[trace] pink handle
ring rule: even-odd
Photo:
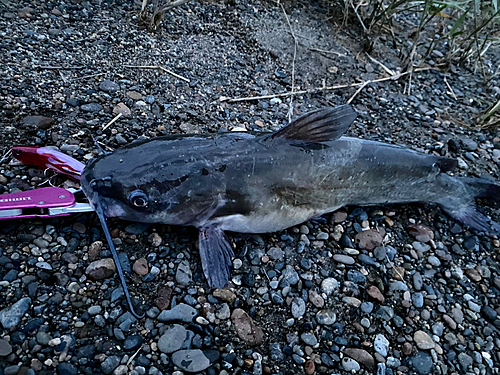
[[[39,217],[53,217],[43,210],[46,209],[56,207],[65,207],[75,204],[75,198],[73,194],[65,189],[56,187],[47,187],[23,192],[0,195],[0,211],[15,210],[22,210],[33,209],[25,214],[19,215],[10,215],[5,216],[1,215],[0,219],[24,218]]]
[[[85,166],[84,164],[73,158],[63,153],[46,147],[28,146],[13,146],[12,149],[13,156],[20,161],[25,164],[35,165],[44,169],[49,169],[60,174],[62,174],[77,180],[80,180],[80,176]]]

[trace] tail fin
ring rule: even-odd
[[[475,199],[480,198],[485,198],[500,203],[500,185],[497,185],[486,179],[480,178],[472,178],[458,177],[458,181],[468,193],[469,199],[459,199],[460,192],[456,192],[457,195],[448,199],[440,200],[439,203],[448,214],[458,221],[478,231],[493,235],[500,235],[500,223],[498,223],[478,211],[475,203]]]

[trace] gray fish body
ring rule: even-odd
[[[451,177],[444,172],[454,164],[450,160],[383,143],[339,136],[338,132],[318,135],[319,130],[312,129],[310,138],[300,133],[310,124],[321,120],[297,120],[297,134],[293,132],[293,125],[274,135],[255,136],[245,133],[225,133],[216,135],[164,137],[131,144],[92,161],[85,169],[82,176],[82,188],[93,205],[98,198],[102,203],[105,217],[115,216],[132,221],[194,226],[200,228],[215,228],[216,234],[208,234],[207,252],[209,257],[220,242],[210,241],[211,236],[221,237],[224,230],[251,233],[278,231],[347,205],[381,205],[390,203],[421,202],[438,203],[461,222],[468,215],[475,196],[480,195],[484,189],[482,185],[472,186],[465,180]],[[143,192],[148,200],[146,207],[135,207],[130,198]],[[354,118],[343,112],[336,124],[349,125]],[[232,251],[228,249],[223,262],[228,263],[228,256]],[[212,284],[222,284],[216,280]]]
[[[392,145],[346,137],[319,145],[311,145],[302,141],[276,140],[244,134],[227,133],[208,137],[158,138],[142,144],[123,148],[92,162],[85,171],[83,181],[102,176],[111,176],[113,197],[122,196],[123,200],[109,201],[108,216],[117,216],[131,221],[200,226],[216,223],[226,230],[250,233],[262,233],[284,229],[346,205],[367,205],[421,201],[436,202],[442,190],[439,186],[441,171],[437,165],[439,158]],[[150,204],[147,209],[133,209],[124,198],[137,189],[149,192]]]

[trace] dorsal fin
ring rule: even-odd
[[[288,139],[299,140],[313,142],[323,142],[335,140],[339,138],[345,133],[356,118],[357,114],[351,106],[347,104],[336,107],[327,107],[310,112],[303,115],[288,125],[284,128],[273,134],[272,138],[282,137]]]

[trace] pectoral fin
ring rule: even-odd
[[[234,257],[234,253],[227,237],[222,229],[214,226],[209,226],[207,227],[199,228],[199,249],[203,270],[209,286],[215,288],[223,288],[227,283],[230,277],[232,262],[232,257]]]

